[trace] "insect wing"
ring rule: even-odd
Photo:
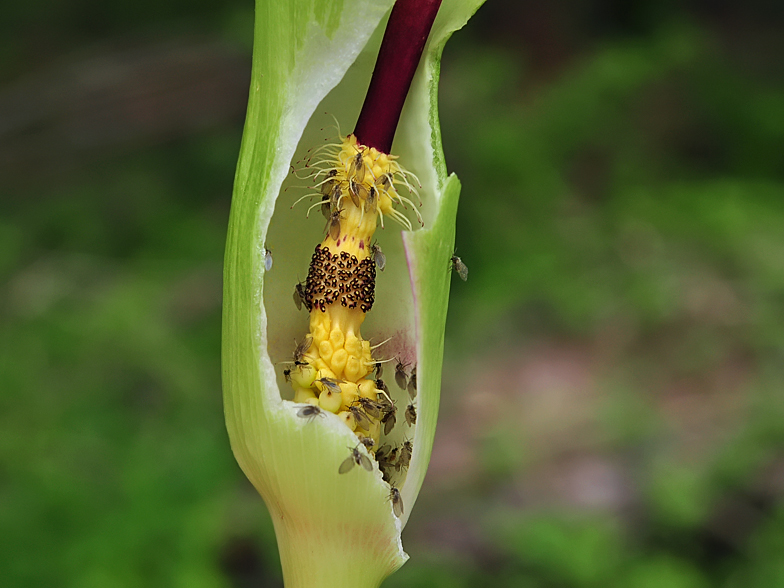
[[[363,454],[360,453],[359,456],[360,461],[360,465],[366,470],[370,472],[373,470],[372,463],[368,457]]]
[[[271,251],[269,249],[265,249],[265,271],[270,271],[273,265],[273,259]]]
[[[401,389],[405,390],[407,386],[407,376],[405,372],[405,368],[402,363],[399,362],[396,367],[395,372],[395,380],[397,384]]]
[[[365,175],[365,167],[362,152],[358,152],[352,161],[350,170],[350,174],[354,174],[355,177],[358,182],[363,182]]]
[[[384,271],[386,263],[386,256],[378,245],[373,245],[373,253],[374,261],[376,266],[379,271]]]
[[[354,407],[351,411],[353,415],[354,414],[357,426],[367,430],[370,427],[371,423],[366,414],[358,407]]]
[[[386,436],[391,432],[394,427],[396,423],[396,417],[394,413],[386,413],[389,415],[384,422],[384,432]]]
[[[357,183],[352,179],[349,184],[349,194],[351,198],[353,204],[358,208],[362,205],[359,196],[359,187]]]
[[[339,218],[334,215],[334,212],[329,222],[329,235],[333,240],[337,241],[340,235],[340,223]]]
[[[412,369],[407,388],[410,398],[413,400],[417,397],[417,384],[416,365]]]
[[[377,419],[380,417],[381,413],[382,405],[369,399],[365,398],[359,398],[358,401],[367,415]]]
[[[464,262],[463,262],[459,256],[453,255],[451,258],[451,265],[453,270],[455,270],[463,281],[467,281],[468,275],[468,269]]]
[[[301,310],[302,306],[303,299],[301,289],[301,285],[297,284],[293,293],[293,299],[296,306],[298,310]]]
[[[317,380],[323,384],[329,391],[336,394],[340,394],[341,392],[340,386],[338,385],[337,381],[324,377],[326,378],[321,378]]]
[[[464,281],[467,281],[468,275],[468,269],[466,265],[461,261],[460,261],[457,269],[459,277]]]
[[[352,454],[342,462],[338,470],[339,474],[344,474],[350,471],[356,463],[352,452]]]
[[[300,362],[304,354],[310,347],[312,345],[313,339],[312,335],[308,334],[304,338],[302,342],[298,344],[295,350],[294,355],[294,359],[295,363]]]
[[[403,515],[404,511],[402,499],[399,490],[396,488],[392,488],[390,495],[391,500],[394,514],[399,518]]]

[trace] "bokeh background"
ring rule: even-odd
[[[547,3],[490,1],[447,47],[442,68],[441,117],[448,165],[463,181],[457,249],[471,271],[467,284],[454,278],[447,336],[443,404],[430,471],[403,540],[412,558],[384,587],[681,588],[784,586],[784,13],[779,2],[559,0]],[[265,508],[232,459],[223,423],[219,365],[222,254],[250,71],[252,1],[69,1],[4,5],[0,31],[0,585],[7,587],[281,587],[274,535]]]

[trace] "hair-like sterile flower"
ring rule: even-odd
[[[226,422],[236,460],[266,502],[276,528],[286,586],[376,586],[407,559],[399,537],[421,486],[432,447],[439,397],[441,364],[459,181],[446,175],[435,108],[439,58],[444,42],[479,6],[478,0],[444,0],[409,93],[391,152],[392,135],[377,135],[373,110],[366,101],[356,135],[339,136],[326,146],[319,106],[344,121],[356,117],[381,37],[373,33],[392,4],[389,0],[300,0],[288,2],[257,0],[255,44],[249,108],[236,177],[227,244],[224,293],[223,374]],[[306,204],[293,206],[303,196]]]

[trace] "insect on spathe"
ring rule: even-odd
[[[408,377],[405,370],[407,364],[403,364],[399,359],[395,368],[395,380],[397,384],[401,389],[405,390],[407,386],[408,381]]]
[[[416,398],[417,392],[417,383],[416,364],[412,368],[408,383],[407,389],[410,397],[412,401]]]
[[[303,284],[304,283],[300,282],[295,285],[295,288],[293,294],[293,299],[296,306],[298,310],[301,310],[303,303],[305,300],[305,289]]]
[[[360,466],[371,473],[373,469],[371,460],[365,455],[360,452],[357,446],[353,448],[349,447],[351,454],[340,464],[338,472],[340,474],[344,474],[348,472],[356,465]]]
[[[324,417],[324,413],[320,407],[313,405],[308,405],[301,408],[297,411],[297,417],[308,419],[308,421],[311,421],[317,417]]]
[[[376,267],[379,271],[384,271],[386,263],[386,256],[382,251],[380,246],[376,243],[371,245],[370,251]]]
[[[355,402],[355,404],[359,405],[364,411],[367,415],[377,419],[379,418],[382,412],[384,405],[364,397],[358,397]]]
[[[359,438],[361,444],[365,446],[368,450],[372,449],[375,445],[376,444],[374,439],[370,437],[366,437],[360,435]]]
[[[384,424],[384,434],[387,435],[391,432],[394,427],[396,423],[396,408],[394,404],[390,402],[383,410],[383,415],[381,418],[381,423]]]
[[[264,263],[265,271],[270,271],[273,265],[273,259],[272,252],[268,249],[266,248],[264,249],[265,253],[265,258]]]
[[[360,406],[353,405],[348,407],[348,411],[353,415],[357,426],[358,427],[365,430],[369,430],[371,423],[367,415]]]
[[[409,404],[406,409],[405,414],[405,420],[409,426],[414,426],[416,423],[417,414],[416,413],[416,408],[413,404]]]
[[[456,271],[459,276],[463,281],[467,281],[468,275],[468,269],[464,262],[458,256],[453,254],[450,260],[450,266],[453,271]]]
[[[405,441],[400,449],[399,457],[397,465],[402,468],[408,468],[412,455],[413,451],[413,445],[411,441]]]
[[[404,511],[403,502],[399,491],[396,487],[392,486],[390,492],[389,498],[392,504],[393,512],[395,516],[399,518],[403,515]]]

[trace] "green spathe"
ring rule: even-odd
[[[460,186],[456,177],[446,175],[436,109],[439,63],[442,47],[453,31],[463,26],[482,1],[445,0],[434,26],[404,110],[392,152],[420,178],[425,228],[409,233],[389,224],[381,231],[388,267],[379,280],[376,306],[368,315],[366,337],[396,332],[400,340],[409,341],[417,362],[418,410],[413,457],[401,494],[406,512],[400,520],[393,515],[388,489],[375,465],[373,473],[357,467],[343,476],[337,470],[357,439],[333,414],[308,419],[297,416],[298,406],[280,399],[281,362],[289,359],[295,340],[308,331],[305,313],[298,313],[291,298],[294,284],[304,276],[312,249],[320,240],[323,218],[305,218],[305,207],[291,210],[293,192],[281,193],[282,186],[300,184],[289,174],[291,158],[337,133],[324,129],[323,110],[335,115],[344,124],[353,123],[361,105],[383,28],[379,26],[391,6],[391,1],[297,1],[257,0],[252,76],[248,112],[236,176],[225,256],[223,327],[223,381],[226,423],[235,457],[268,506],[276,528],[286,586],[374,587],[406,561],[399,535],[416,500],[431,452],[439,401],[444,329],[450,279],[448,261],[453,249],[456,210]],[[276,263],[265,277],[264,247],[271,249]]]

